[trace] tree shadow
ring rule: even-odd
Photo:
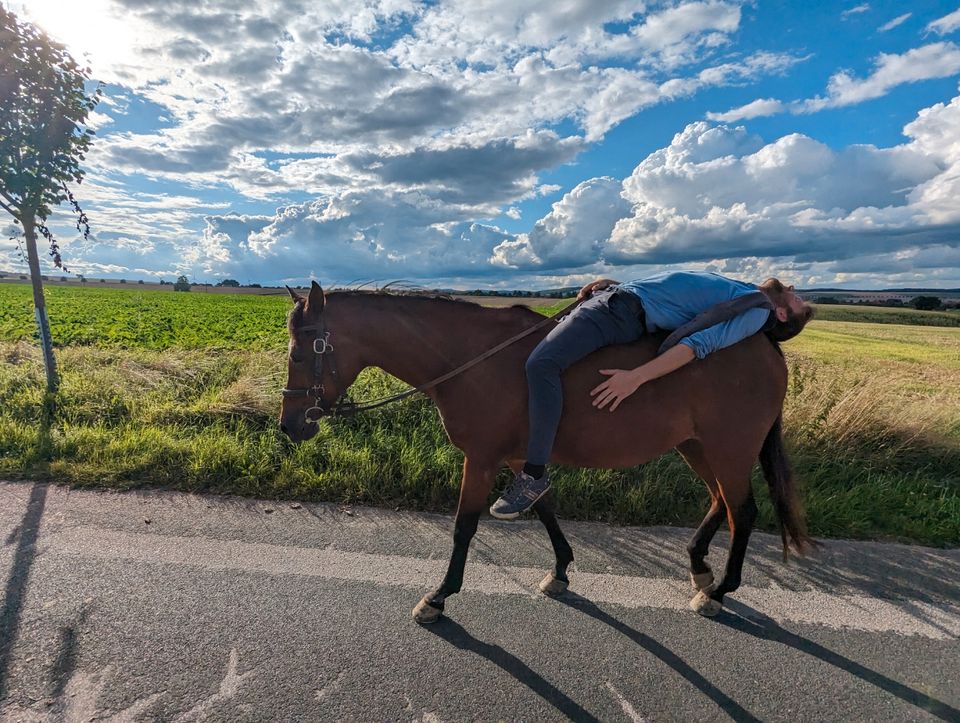
[[[50,697],[55,700],[59,699],[65,691],[66,686],[73,674],[76,664],[78,630],[83,627],[90,613],[89,605],[85,603],[80,608],[76,621],[60,628],[57,655],[50,673],[51,688]]]
[[[457,648],[474,653],[496,665],[527,687],[564,715],[574,720],[597,720],[597,718],[582,707],[516,657],[499,646],[478,640],[460,625],[449,618],[442,617],[435,623],[424,628]]]
[[[5,546],[17,543],[13,562],[4,592],[2,609],[0,609],[0,701],[7,695],[9,668],[13,650],[19,631],[29,577],[36,554],[36,544],[48,491],[48,485],[34,483],[21,521],[8,536],[5,541]],[[56,413],[56,392],[46,391],[43,397],[40,410],[39,441],[36,454],[46,459],[51,456],[53,449],[52,431]]]
[[[17,545],[10,574],[4,590],[3,605],[0,611],[0,699],[6,696],[9,667],[14,646],[19,630],[29,576],[36,554],[36,545],[41,519],[46,501],[48,486],[43,484],[34,484],[20,525],[8,539],[6,544],[11,544],[15,541]]]
[[[671,650],[649,636],[638,631],[597,607],[592,601],[568,590],[556,600],[605,624],[629,638],[676,672],[698,690],[709,698],[735,721],[743,721],[760,722],[758,718],[752,714],[718,688]]]
[[[819,644],[785,629],[764,614],[741,602],[727,598],[724,602],[725,608],[715,620],[726,627],[749,634],[760,639],[783,644],[834,666],[935,716],[948,721],[960,721],[960,710],[946,703],[890,678]]]

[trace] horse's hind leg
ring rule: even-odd
[[[559,595],[566,591],[570,581],[567,576],[567,568],[574,559],[573,552],[560,527],[555,514],[555,498],[552,490],[535,503],[534,509],[547,531],[551,541],[556,558],[554,571],[547,574],[539,585],[540,591],[549,596]],[[508,465],[515,474],[522,468],[523,462],[518,460],[511,460]]]
[[[493,484],[498,463],[478,463],[467,457],[464,462],[464,467],[460,498],[455,519],[454,534],[454,546],[446,575],[437,590],[424,596],[413,610],[413,617],[419,623],[432,623],[439,617],[444,609],[446,598],[460,591],[470,542],[476,531],[480,514],[486,506],[488,496]]]
[[[689,440],[678,446],[677,450],[690,467],[705,483],[711,496],[711,505],[707,514],[693,535],[687,547],[690,558],[691,581],[695,590],[711,590],[714,582],[713,571],[705,559],[709,551],[709,545],[726,515],[726,508],[714,475],[707,461],[701,444],[696,440]]]
[[[727,509],[728,520],[731,532],[731,546],[723,576],[719,583],[711,590],[700,590],[690,603],[691,608],[704,616],[715,616],[721,609],[725,594],[735,591],[740,585],[743,562],[752,528],[757,515],[757,507],[753,497],[748,469],[746,472],[731,478],[724,477],[722,473],[718,479],[722,497]]]

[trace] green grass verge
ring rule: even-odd
[[[314,441],[295,446],[275,429],[284,374],[284,315],[289,304],[284,299],[92,289],[53,289],[49,297],[55,335],[63,309],[89,293],[92,300],[74,324],[86,323],[58,353],[63,379],[53,422],[45,425],[42,364],[28,333],[5,318],[0,345],[0,476],[120,488],[157,484],[178,489],[449,511],[456,505],[462,455],[447,442],[434,407],[421,400],[411,400],[345,420],[324,420]],[[792,372],[785,412],[785,429],[815,535],[894,539],[955,547],[960,539],[960,329],[827,321],[821,318],[785,347]],[[554,477],[562,516],[634,524],[698,524],[707,506],[706,490],[676,455],[670,454],[648,464],[625,470],[606,471],[557,468]],[[367,370],[354,386],[356,398],[377,397],[403,385],[375,370]],[[755,479],[763,529],[776,529],[763,481]],[[196,321],[203,313],[218,317],[216,321]]]

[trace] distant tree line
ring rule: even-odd
[[[833,305],[855,305],[897,307],[901,308],[908,307],[920,310],[950,310],[960,308],[960,300],[950,299],[945,301],[937,296],[919,295],[906,302],[899,298],[890,298],[882,300],[871,300],[840,298],[833,296],[820,296],[812,298],[811,301],[816,304]]]

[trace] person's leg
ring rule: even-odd
[[[526,364],[529,407],[529,433],[527,457],[523,472],[490,510],[492,515],[504,519],[513,519],[530,506],[550,488],[545,468],[551,453],[563,407],[561,375],[564,370],[591,352],[603,346],[636,340],[643,331],[639,322],[624,305],[618,303],[610,291],[587,300],[553,329],[532,352]]]
[[[604,320],[600,319],[598,325],[596,317],[605,312],[596,309],[591,315],[574,316],[562,322],[533,350],[525,365],[528,384],[528,401],[529,431],[526,464],[544,466],[548,462],[561,416],[563,404],[561,374],[571,365],[591,352],[607,344],[607,337],[602,328]]]

